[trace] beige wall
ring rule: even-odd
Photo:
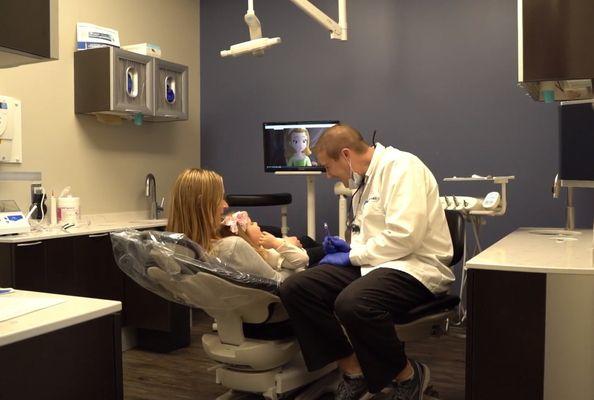
[[[60,49],[59,60],[0,70],[0,94],[17,98],[22,100],[23,164],[0,164],[0,172],[13,171],[41,171],[45,190],[59,192],[64,186],[71,185],[73,194],[81,197],[81,212],[85,214],[139,210],[147,210],[147,203],[143,193],[145,175],[151,171],[157,179],[157,196],[166,196],[178,172],[187,166],[198,166],[200,162],[200,115],[199,4],[198,0],[60,0]],[[119,126],[108,126],[100,123],[91,116],[74,114],[73,57],[76,44],[76,22],[87,22],[119,30],[121,45],[148,42],[160,45],[164,59],[189,66],[189,120],[176,122],[146,123],[139,128],[128,121]],[[22,208],[29,207],[29,182],[0,182],[0,199],[15,199]]]

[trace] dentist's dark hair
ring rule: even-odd
[[[341,150],[345,148],[351,149],[358,154],[363,154],[370,148],[369,144],[365,142],[360,132],[351,126],[344,124],[337,124],[325,130],[322,134],[313,148],[314,153],[317,155],[321,152],[325,152],[327,156],[334,160],[339,158]]]

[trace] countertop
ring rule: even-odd
[[[64,229],[60,226],[51,227],[44,224],[37,226],[33,226],[31,232],[21,234],[0,236],[0,243],[20,243],[74,236],[102,234],[127,228],[138,229],[142,229],[164,227],[167,223],[167,219],[157,219],[155,220],[147,219],[145,213],[131,212],[124,213],[102,214],[83,216],[75,227]]]
[[[563,274],[594,275],[594,265],[593,234],[592,229],[585,229],[568,232],[561,229],[545,228],[520,228],[494,244],[467,262],[467,269],[474,269]]]
[[[62,295],[18,290],[14,292],[0,295],[0,305],[3,298],[10,296],[20,298],[48,297],[62,299],[62,303],[11,319],[0,322],[0,346],[9,344],[77,324],[118,312],[122,309],[121,302],[117,301],[96,299]]]

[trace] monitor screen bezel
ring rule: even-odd
[[[340,124],[340,120],[317,120],[315,121],[290,121],[268,122],[262,122],[262,133],[264,154],[263,155],[264,168],[266,173],[285,172],[303,172],[318,171],[323,173],[326,172],[325,168],[320,166],[302,167],[294,167],[272,168],[266,164],[266,125],[297,125],[320,124],[331,124],[335,125]]]

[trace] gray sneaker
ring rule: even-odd
[[[335,393],[335,400],[357,400],[361,398],[368,390],[366,382],[364,377],[360,377],[350,378],[344,375],[339,383]]]
[[[394,384],[393,391],[390,391],[388,399],[392,400],[422,400],[425,391],[429,385],[430,375],[430,371],[427,365],[410,359],[410,362],[414,371],[414,377],[406,381]]]

